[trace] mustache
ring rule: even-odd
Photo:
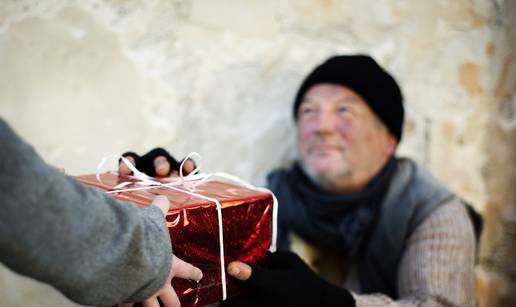
[[[306,149],[310,152],[320,147],[330,147],[341,151],[345,151],[346,149],[345,145],[339,142],[323,140],[313,140],[313,141],[307,143]]]

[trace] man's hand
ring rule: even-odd
[[[152,177],[156,177],[179,176],[179,168],[182,161],[179,162],[165,150],[161,148],[155,148],[146,154],[141,156],[133,152],[125,152],[122,156],[129,160],[138,170]],[[187,175],[195,169],[195,164],[190,158],[183,164],[183,174]],[[121,161],[119,163],[119,175],[129,175],[133,172]]]
[[[203,277],[201,270],[173,255],[171,270],[162,288],[149,298],[142,303],[143,307],[160,307],[158,297],[164,307],[180,307],[180,302],[176,293],[171,284],[171,280],[175,277],[198,281]],[[120,304],[119,307],[132,307],[134,303],[126,303],[124,304]]]
[[[178,297],[171,284],[171,280],[175,277],[198,281],[203,277],[201,270],[173,255],[171,270],[162,288],[149,298],[142,303],[142,307],[159,307],[158,298],[165,307],[178,307],[180,304]],[[166,196],[158,195],[153,200],[152,205],[158,207],[162,212],[165,217],[170,207],[170,203]],[[123,304],[119,304],[119,307],[130,307],[134,305],[133,303],[127,303]]]
[[[258,306],[262,305],[271,306],[355,306],[355,302],[349,291],[344,288],[332,285],[325,281],[308,267],[299,256],[291,252],[277,252],[269,255],[267,267],[251,266],[242,262],[231,262],[228,266],[228,274],[243,282],[248,289],[248,293],[230,300],[222,304],[224,306]]]

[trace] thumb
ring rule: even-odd
[[[229,264],[227,270],[229,275],[236,278],[237,279],[243,281],[245,281],[249,279],[252,273],[252,268],[248,264],[238,261],[234,261]]]
[[[158,195],[156,196],[155,196],[151,204],[152,205],[158,207],[162,212],[165,217],[170,208],[170,203],[167,197],[162,195]]]

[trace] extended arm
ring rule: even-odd
[[[31,146],[25,143],[0,118],[0,171],[0,195],[1,203],[0,226],[0,260],[12,270],[50,284],[78,303],[91,305],[112,304],[123,301],[142,301],[160,289],[169,275],[172,257],[170,240],[163,215],[159,208],[152,206],[142,209],[130,204],[122,203],[94,189],[83,187],[70,177],[61,175],[57,170],[44,163]]]

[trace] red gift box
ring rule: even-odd
[[[200,183],[193,189],[181,185],[159,186],[140,186],[136,180],[107,173],[100,175],[100,183],[94,174],[74,177],[82,184],[99,188],[109,193],[115,198],[142,206],[146,206],[150,204],[155,195],[165,195],[170,200],[172,209],[167,213],[166,218],[173,247],[174,255],[202,269],[203,277],[199,283],[177,278],[173,279],[172,284],[181,302],[181,306],[201,306],[222,300],[223,296],[222,278],[226,278],[227,297],[235,296],[241,293],[242,289],[233,279],[225,277],[221,265],[220,235],[218,205],[214,200],[219,201],[221,214],[224,262],[225,266],[232,261],[237,260],[253,264],[260,264],[264,262],[272,241],[274,199],[270,192],[245,187],[220,181],[208,181]],[[120,188],[113,189],[122,182],[132,182]]]

